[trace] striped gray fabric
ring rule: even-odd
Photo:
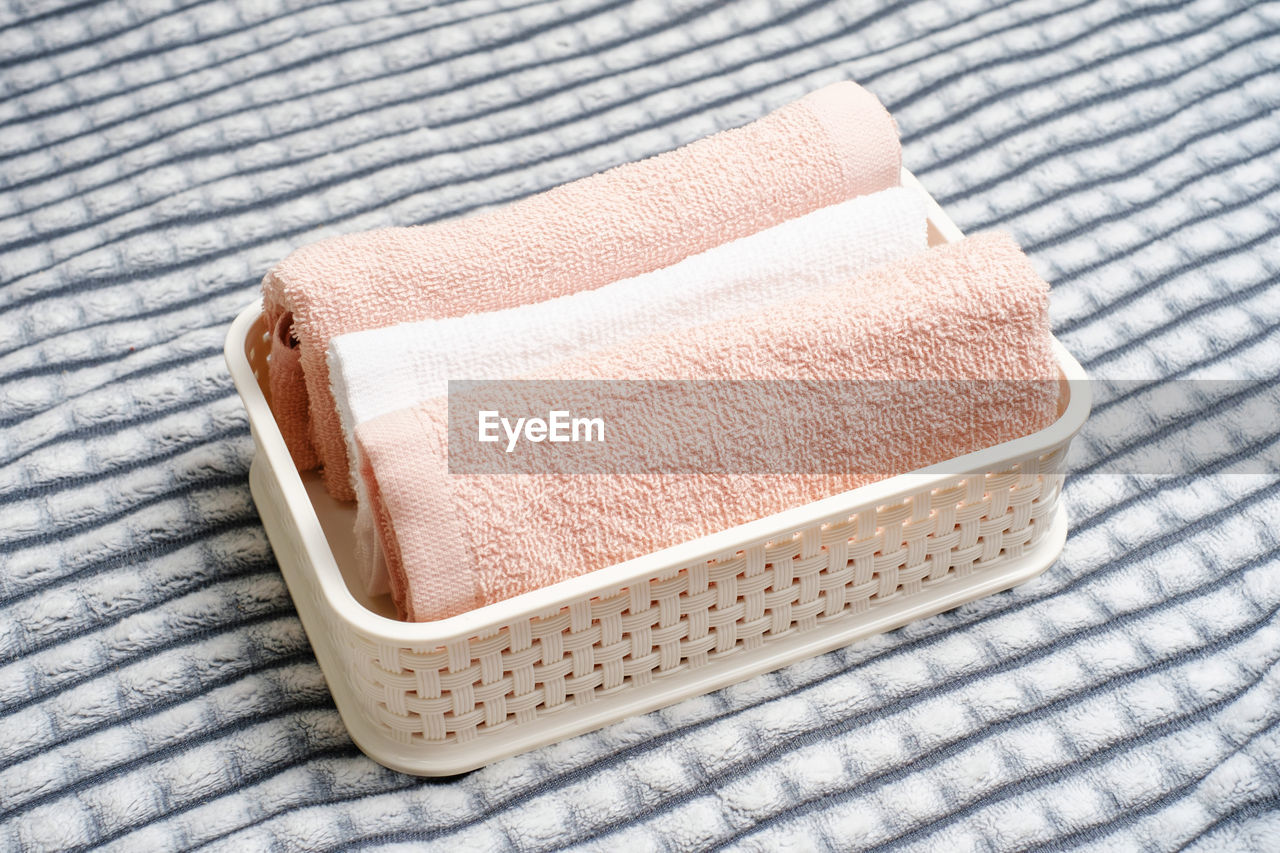
[[[1239,0],[895,0],[891,2],[540,0],[258,0],[11,0],[0,13],[0,807],[0,849],[339,849],[430,845],[449,850],[935,849],[1280,849],[1280,474],[1270,464],[1280,432],[1238,435],[1233,418],[1280,373],[1280,5]],[[1221,449],[1170,478],[1112,474],[1152,436],[1188,425],[1153,408],[1125,446],[1080,445],[1085,470],[1065,490],[1073,527],[1063,558],[1036,582],[874,640],[452,780],[419,780],[380,768],[355,750],[338,719],[258,523],[245,480],[253,445],[219,351],[226,326],[274,259],[323,234],[437,219],[507,200],[749,120],[813,87],[847,76],[870,86],[899,119],[909,165],[964,228],[1008,227],[1054,286],[1052,316],[1061,339],[1095,376],[1143,380],[1130,398],[1197,376],[1250,380],[1228,398],[1198,400],[1198,419],[1222,427]]]

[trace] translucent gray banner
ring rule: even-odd
[[[932,465],[955,465],[954,474],[967,474],[963,455],[1049,427],[1065,408],[1067,391],[1064,382],[976,379],[972,380],[564,380],[450,381],[446,413],[451,474],[680,474],[837,475],[870,481]],[[1095,380],[1088,383],[1095,404],[1067,459],[1068,473],[1186,476],[1210,467],[1225,474],[1268,474],[1280,469],[1280,379],[1270,378],[1238,380]]]

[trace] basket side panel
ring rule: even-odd
[[[492,633],[429,648],[387,647],[338,625],[329,626],[346,640],[340,652],[364,708],[381,732],[401,744],[422,746],[469,741],[625,691],[787,638],[866,617],[887,604],[956,584],[1021,557],[1044,536],[1058,504],[1065,443],[1049,452],[928,490],[911,493],[833,523],[804,527],[785,538],[747,543],[738,551],[662,573],[595,597],[571,601],[558,610],[511,623]]]

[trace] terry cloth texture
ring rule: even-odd
[[[713,2],[335,0],[40,2],[0,5],[0,763],[0,849],[205,849],[660,850],[894,849],[1268,850],[1280,824],[1280,472],[1266,472],[1280,429],[1242,434],[1236,424],[1280,374],[1280,8],[1253,0],[893,0]],[[336,714],[256,516],[246,480],[253,444],[221,354],[227,323],[257,297],[263,273],[298,244],[337,233],[432,221],[510,200],[739,125],[838,79],[860,80],[890,108],[903,134],[905,161],[964,230],[1009,229],[1051,286],[1050,319],[1060,339],[1097,378],[1095,413],[1115,412],[1120,376],[1148,411],[1122,446],[1078,445],[1078,472],[1064,487],[1072,529],[1061,559],[1031,584],[726,689],[450,780],[418,780],[379,767],[356,750]],[[1195,478],[1111,474],[1152,443],[1198,424],[1219,427],[1222,446],[1186,463]],[[1187,379],[1236,377],[1245,390],[1187,395],[1188,416],[1175,421],[1150,402]]]
[[[329,373],[352,472],[359,470],[353,429],[375,417],[446,393],[448,379],[502,379],[521,376],[555,362],[631,340],[712,322],[844,282],[872,266],[925,250],[927,244],[924,200],[916,190],[898,187],[835,204],[699,254],[662,269],[561,298],[507,310],[390,326],[337,337],[329,343]],[[373,546],[373,524],[360,476],[352,479],[358,503],[357,549],[370,595],[388,593],[386,574]]]
[[[893,120],[869,91],[846,81],[822,88],[751,123],[642,161],[626,164],[474,216],[427,225],[382,229],[328,239],[299,248],[274,267],[263,280],[264,311],[272,328],[271,388],[284,402],[274,411],[296,464],[305,468],[318,461],[329,492],[340,499],[353,499],[342,432],[330,389],[326,352],[329,340],[341,334],[403,322],[496,310],[577,292],[670,265],[688,256],[830,204],[895,185],[899,180],[901,153]],[[302,420],[299,386],[305,384],[308,418]]]
[[[871,483],[887,473],[903,473],[1027,435],[1052,423],[1058,412],[1058,371],[1047,320],[1048,288],[1007,235],[991,232],[912,256],[804,296],[691,329],[654,335],[536,371],[532,376],[577,380],[859,380],[817,386],[807,381],[729,385],[714,403],[715,418],[704,415],[704,397],[716,389],[689,382],[655,382],[617,400],[597,383],[547,388],[556,406],[601,417],[607,431],[602,462],[611,473],[581,475],[572,450],[547,446],[537,465],[494,476],[451,473],[452,467],[491,449],[450,431],[450,400],[441,397],[373,419],[355,430],[366,464],[362,468],[397,608],[403,618],[422,622],[443,618]],[[503,412],[537,412],[542,384],[497,383],[491,398]],[[846,464],[817,470],[793,453],[789,433],[800,426],[809,451]],[[744,426],[757,441],[724,442],[725,423],[732,435]],[[925,384],[923,393],[908,393],[901,380],[961,380]]]

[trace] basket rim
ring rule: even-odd
[[[409,646],[434,646],[495,634],[504,626],[520,620],[550,615],[572,601],[594,598],[640,579],[676,571],[688,564],[738,551],[745,543],[785,537],[804,527],[835,522],[851,515],[962,479],[955,470],[977,473],[1044,452],[1070,441],[1083,425],[1092,405],[1086,371],[1055,337],[1051,343],[1069,394],[1067,405],[1055,422],[1035,433],[710,534],[434,622],[404,622],[373,613],[358,601],[346,584],[315,511],[249,361],[245,349],[254,325],[262,314],[261,298],[240,312],[228,329],[224,349],[227,366],[252,426],[257,452],[263,454],[303,545],[302,562],[309,568],[313,588],[342,620],[376,641]],[[925,198],[929,223],[947,243],[962,239],[962,233],[906,168],[902,170],[902,185],[916,188]]]

